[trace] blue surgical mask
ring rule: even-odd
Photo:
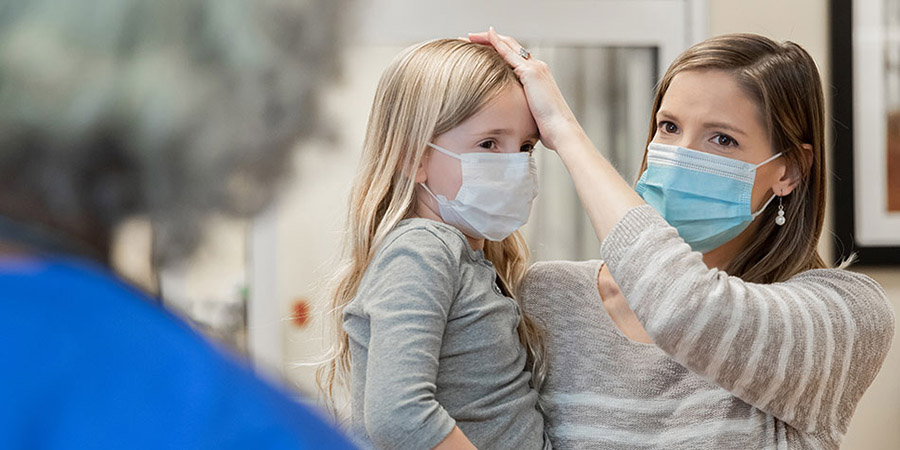
[[[774,194],[759,211],[751,212],[751,196],[757,169],[782,155],[779,153],[759,164],[752,164],[726,157],[669,145],[651,143],[648,148],[646,169],[637,184],[636,191],[650,205],[659,212],[668,223],[677,229],[680,236],[696,251],[704,253],[714,249],[736,237],[747,228],[754,218],[758,216],[775,197]]]

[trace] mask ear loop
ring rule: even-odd
[[[432,143],[428,143],[427,145],[440,152],[448,156],[452,157],[456,159],[460,160],[464,159],[461,156],[454,153],[448,150],[436,145]]]
[[[423,183],[418,183],[420,186],[424,188],[426,192],[432,196],[435,200],[440,201],[440,200],[437,195],[434,194],[428,187],[428,186]]]
[[[776,194],[773,194],[770,198],[757,212],[751,214],[754,219],[762,213],[766,208],[777,196]]]
[[[756,212],[751,214],[754,219],[760,215],[766,208],[776,197],[777,195],[773,193],[769,200]],[[779,152],[766,160],[758,164],[754,168],[754,170],[774,160],[783,155],[783,152]]]
[[[779,153],[756,165],[755,165],[754,169],[757,169],[762,166],[774,160],[783,155],[783,152],[779,152]]]
[[[448,156],[461,160],[464,158],[448,150],[436,145],[432,143],[427,143],[427,145],[440,152]],[[431,195],[436,201],[440,202],[442,200],[428,188],[428,186],[423,183],[418,184],[425,189],[427,193]],[[442,196],[444,197],[444,201],[447,201],[446,197]]]

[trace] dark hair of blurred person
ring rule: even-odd
[[[131,217],[149,218],[154,227],[154,263],[176,261],[189,255],[202,232],[202,220],[213,213],[249,217],[269,201],[293,144],[317,130],[316,93],[333,70],[338,3],[330,0],[282,0],[8,0],[0,3],[0,362],[0,448],[324,448],[348,446],[316,413],[290,400],[284,392],[257,379],[243,363],[215,348],[143,293],[116,277],[109,267],[112,236],[118,224]]]

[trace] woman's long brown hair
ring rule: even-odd
[[[782,198],[787,221],[782,227],[775,224],[776,208],[769,208],[757,219],[760,223],[755,236],[723,270],[746,281],[764,283],[783,281],[805,270],[827,267],[816,249],[823,229],[826,200],[825,127],[824,98],[819,73],[811,56],[800,46],[791,42],[778,43],[762,36],[751,34],[731,34],[708,39],[688,49],[673,62],[658,85],[651,116],[647,146],[653,139],[657,130],[656,114],[674,77],[684,71],[718,70],[731,74],[746,93],[756,102],[774,152],[782,152],[790,170],[796,170],[800,175],[800,182],[791,194]],[[641,171],[646,170],[646,149]],[[812,149],[805,149],[802,144],[809,144]]]

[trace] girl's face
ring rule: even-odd
[[[431,143],[458,154],[477,152],[510,153],[531,151],[539,139],[538,129],[528,107],[523,88],[516,84],[505,89],[479,111],[452,129],[434,138]],[[455,199],[462,182],[460,161],[429,148],[423,162],[416,175],[416,183],[425,183],[436,195],[443,195],[451,200]],[[440,220],[439,208],[436,201],[419,188],[417,208],[417,216]]]
[[[652,142],[679,146],[726,157],[758,165],[775,154],[756,102],[747,95],[730,74],[716,70],[681,72],[675,76],[665,94],[656,118],[657,130]],[[785,177],[786,166],[784,157],[776,159],[758,168],[751,198],[752,210],[757,212],[773,194],[786,195],[794,188],[791,177]]]

